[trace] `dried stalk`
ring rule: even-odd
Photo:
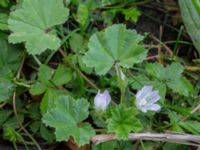
[[[141,140],[158,141],[169,142],[176,143],[180,143],[195,146],[199,146],[200,144],[200,136],[191,135],[189,134],[170,134],[152,133],[130,133],[128,137],[129,140]],[[93,137],[92,136],[91,142],[94,144],[98,144],[109,141],[116,140],[118,140],[117,139],[116,135],[112,134],[100,134],[102,135],[97,135]]]

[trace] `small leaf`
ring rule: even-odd
[[[136,23],[138,19],[141,14],[139,10],[135,8],[131,8],[127,9],[123,9],[122,14],[126,15],[125,16],[125,20],[128,21],[129,20],[135,23]]]
[[[47,88],[46,85],[40,82],[36,82],[34,85],[33,84],[29,90],[29,92],[33,95],[39,95],[43,93],[44,93]]]
[[[82,27],[84,27],[86,25],[88,18],[89,13],[88,9],[86,5],[80,3],[78,7],[77,17],[77,21],[79,22]]]
[[[12,82],[12,75],[13,75],[11,71],[7,68],[4,68],[0,69],[0,90],[1,88],[0,93],[0,102],[2,102],[8,100],[11,96],[15,88],[15,86]]]
[[[24,0],[22,7],[18,8],[13,12],[11,12],[8,22],[9,26],[9,29],[13,32],[9,37],[9,41],[13,43],[17,43],[24,42],[27,50],[29,54],[39,54],[43,52],[47,49],[56,50],[59,48],[61,42],[59,38],[57,37],[55,33],[54,26],[57,25],[64,23],[68,18],[69,11],[68,9],[64,7],[63,0]]]
[[[38,78],[39,81],[47,85],[48,85],[52,77],[53,72],[53,68],[52,70],[49,66],[45,65],[41,65],[39,69]]]
[[[55,128],[56,129],[55,133],[57,142],[58,141],[64,141],[69,140],[70,137],[73,137],[76,143],[80,146],[85,145],[83,144],[88,144],[90,139],[95,133],[93,129],[90,125],[89,123],[85,123],[81,122],[83,121],[88,117],[89,113],[88,109],[89,107],[89,103],[84,99],[78,99],[76,100],[69,96],[59,96],[55,102],[55,108],[53,108],[48,111],[43,116],[42,121],[47,125]]]
[[[115,63],[117,63],[121,66],[126,68],[130,68],[134,65],[133,64],[142,62],[145,58],[147,53],[147,51],[143,46],[138,44],[143,40],[144,37],[140,35],[137,34],[135,30],[130,30],[126,29],[126,26],[122,24],[117,24],[119,25],[114,25],[109,27],[105,29],[105,31],[98,32],[92,35],[89,41],[88,48],[89,46],[89,51],[87,52],[83,58],[83,62],[89,67],[94,67],[97,74],[102,75],[106,74],[111,68]]]
[[[78,52],[82,50],[83,48],[83,38],[80,34],[76,33],[75,33],[71,35],[69,42],[70,46],[73,51],[77,53]],[[77,44],[78,43],[80,44]]]
[[[111,119],[110,117],[107,121],[108,125],[108,132],[112,133],[112,132],[116,133],[117,137],[120,139],[124,139],[124,140],[128,138],[128,134],[132,131],[136,132],[141,130],[142,128],[142,126],[140,122],[135,116],[137,114],[137,110],[134,108],[133,107],[129,108],[125,108],[125,106],[121,105],[119,105],[111,111]]]
[[[72,73],[71,69],[67,68],[64,66],[63,65],[59,65],[55,72],[55,73],[52,79],[53,83],[57,86],[60,86],[69,82],[72,78]]]

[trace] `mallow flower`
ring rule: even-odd
[[[155,104],[160,98],[159,92],[155,90],[154,91],[152,86],[144,86],[142,89],[137,92],[136,97],[136,107],[140,110],[145,113],[149,110],[153,111],[157,111],[162,107],[160,106],[161,105]]]
[[[102,110],[100,111],[105,111],[111,100],[111,97],[108,91],[109,90],[105,90],[102,94],[99,90],[98,92],[94,99],[94,106],[96,111]]]

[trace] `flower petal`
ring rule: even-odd
[[[161,108],[161,106],[157,104],[154,104],[152,105],[147,108],[148,110],[157,111]]]
[[[155,91],[151,92],[146,98],[146,102],[147,100],[148,104],[152,104],[159,100],[161,97],[159,95],[159,91]]]
[[[151,86],[144,86],[142,89],[137,92],[136,97],[137,99],[141,99],[145,97],[143,96],[145,96],[152,91],[153,87]]]

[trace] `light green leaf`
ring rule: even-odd
[[[61,40],[56,36],[54,28],[55,25],[58,25],[64,23],[68,18],[69,10],[63,6],[63,0],[24,0],[24,1],[21,8],[17,8],[14,12],[11,13],[8,21],[9,27],[9,29],[13,32],[9,37],[9,41],[13,43],[17,43],[24,42],[27,49],[28,53],[33,54],[39,54],[46,50],[47,49],[56,50],[59,48]]]
[[[39,95],[43,93],[44,93],[47,88],[46,85],[40,82],[36,82],[34,85],[33,84],[29,90],[29,92],[33,95]]]
[[[184,129],[192,133],[192,134],[199,135],[200,135],[200,122],[196,121],[188,120],[189,121],[184,121],[179,123],[180,126]]]
[[[125,106],[121,105],[119,105],[111,111],[111,119],[110,117],[107,121],[108,125],[108,132],[112,133],[114,132],[117,136],[120,139],[124,139],[124,140],[128,138],[128,134],[132,131],[136,132],[141,130],[142,128],[142,126],[140,122],[135,116],[137,114],[137,110],[136,109],[132,107],[130,108],[126,108]]]
[[[83,58],[83,62],[89,67],[94,67],[96,71],[97,74],[102,75],[106,74],[111,68],[115,63],[117,63],[121,66],[126,68],[130,68],[134,65],[133,64],[142,62],[145,58],[147,53],[147,51],[143,46],[138,44],[143,40],[144,37],[140,35],[137,34],[135,30],[130,30],[126,29],[126,26],[122,24],[117,24],[119,25],[113,25],[105,29],[105,31],[98,32],[92,35],[89,41],[88,48],[89,46],[89,51],[87,52]]]
[[[89,12],[87,6],[83,4],[79,4],[78,9],[77,16],[77,20],[80,24],[83,28],[86,24],[88,19]]]
[[[124,9],[122,10],[122,14],[126,15],[125,16],[125,20],[128,21],[129,20],[135,23],[136,23],[138,19],[141,14],[139,10],[135,8],[130,8],[128,9]]]
[[[9,0],[0,0],[0,6],[5,7],[7,7],[9,3]]]
[[[7,19],[8,19],[8,15],[4,13],[0,13],[0,30],[8,30]]]
[[[47,125],[55,128],[56,129],[55,133],[57,141],[65,141],[69,139],[71,137],[73,137],[76,143],[80,146],[86,144],[88,144],[90,139],[95,133],[93,129],[90,125],[89,123],[85,123],[81,122],[83,121],[88,117],[89,113],[88,109],[89,107],[89,103],[84,99],[79,99],[75,100],[75,99],[69,96],[61,96],[60,98],[59,96],[55,103],[55,108],[53,108],[48,111],[43,116],[42,121]]]
[[[72,78],[72,73],[71,69],[67,68],[64,66],[63,65],[59,65],[55,72],[55,73],[52,79],[53,83],[57,86],[60,86],[69,82]]]

